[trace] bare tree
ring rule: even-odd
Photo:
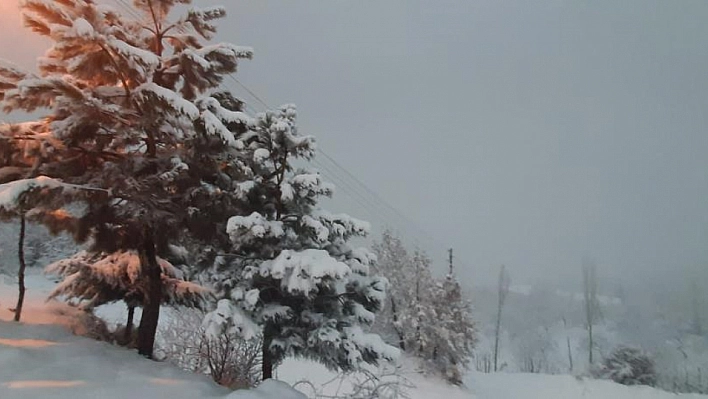
[[[233,332],[226,332],[215,336],[208,334],[202,325],[205,313],[199,309],[182,308],[173,310],[169,319],[159,330],[159,342],[157,352],[159,356],[183,369],[193,372],[209,375],[216,383],[235,389],[255,387],[261,378],[261,355],[262,351],[260,338],[245,340]]]
[[[571,348],[570,337],[567,333],[567,322],[565,317],[562,317],[563,324],[566,331],[566,337],[567,351],[569,363],[569,372],[572,373],[573,371],[573,360]]]
[[[494,356],[494,372],[498,371],[498,355],[500,340],[502,310],[508,294],[511,281],[510,277],[503,264],[500,269],[498,284],[498,305],[496,323],[495,331]]]
[[[297,382],[292,386],[302,392],[307,392],[309,398],[316,399],[410,399],[409,391],[416,387],[404,375],[399,365],[395,367],[383,367],[376,371],[361,368],[355,372],[345,372],[318,386],[306,379]],[[351,384],[343,384],[348,380]],[[343,387],[351,385],[348,389]]]
[[[600,308],[597,296],[597,281],[596,266],[594,262],[585,260],[582,265],[583,284],[585,316],[586,328],[588,332],[588,355],[589,365],[593,365],[593,352],[594,348],[593,331],[593,325],[600,319]]]

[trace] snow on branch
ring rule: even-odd
[[[27,77],[27,74],[15,65],[4,60],[0,60],[0,101],[4,100],[6,91],[17,87],[17,83]]]
[[[278,221],[272,221],[268,220],[261,214],[255,212],[248,216],[235,216],[230,218],[227,223],[226,231],[234,242],[245,243],[266,237],[270,237],[277,238],[283,236],[284,232],[282,222]]]
[[[63,276],[63,281],[51,292],[49,298],[63,297],[67,299],[76,299],[84,302],[83,307],[90,308],[121,300],[139,305],[145,304],[148,293],[143,278],[141,259],[135,251],[118,251],[110,254],[81,251],[70,258],[53,263],[46,267],[45,273]],[[208,288],[183,280],[183,273],[165,259],[158,258],[163,284],[163,304],[173,306],[180,305],[194,307],[201,307],[208,301],[212,293]]]
[[[129,67],[134,70],[139,71],[142,75],[146,75],[155,70],[160,64],[160,58],[152,52],[131,45],[122,40],[110,36],[106,38],[107,43],[122,59],[126,61]]]
[[[270,277],[280,280],[282,289],[290,293],[302,293],[307,294],[318,290],[318,286],[324,279],[341,279],[349,275],[351,270],[346,264],[335,259],[325,250],[307,249],[302,251],[283,250],[275,259],[263,262],[260,267],[260,274],[265,277]]]
[[[261,327],[252,320],[240,307],[235,305],[231,300],[223,299],[218,302],[215,310],[207,314],[202,325],[209,337],[217,337],[226,332],[234,333],[248,340],[258,337],[261,333]]]
[[[292,188],[300,197],[315,196],[324,196],[331,197],[334,192],[334,185],[324,180],[319,173],[304,172],[302,171],[288,178],[288,183]]]
[[[152,98],[156,98],[162,101],[170,107],[175,113],[186,116],[191,120],[196,120],[199,118],[200,114],[199,110],[191,101],[187,100],[174,91],[151,82],[141,85],[138,89],[138,91],[145,101],[149,101]]]
[[[243,148],[243,143],[237,140],[234,135],[222,122],[218,117],[208,110],[204,110],[201,114],[201,121],[203,122],[206,133],[210,135],[216,135],[220,137],[224,143],[234,148]]]
[[[321,210],[313,212],[313,216],[326,226],[334,236],[346,239],[353,236],[366,236],[370,233],[371,227],[370,223],[350,216],[346,214],[335,214]]]
[[[9,213],[17,213],[24,212],[28,204],[25,203],[28,195],[49,196],[52,191],[60,191],[65,194],[75,194],[81,190],[100,191],[107,192],[106,190],[77,185],[67,184],[55,179],[44,176],[40,176],[35,178],[18,180],[3,184],[0,184],[0,210]],[[40,197],[36,202],[42,202]]]
[[[186,22],[189,22],[197,33],[206,39],[211,39],[216,31],[216,27],[211,21],[222,18],[226,15],[226,9],[222,6],[213,6],[215,7],[201,8],[191,8],[187,13]]]

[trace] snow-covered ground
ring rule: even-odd
[[[302,398],[284,383],[272,381],[255,390],[230,393],[207,378],[181,371],[167,364],[149,361],[130,351],[112,345],[73,335],[69,330],[79,313],[66,305],[43,301],[54,283],[41,275],[35,274],[28,277],[28,296],[22,323],[11,322],[12,314],[7,308],[14,307],[16,292],[12,279],[0,276],[0,384],[0,399],[53,398],[168,398],[172,399],[215,398],[243,399]],[[467,376],[466,387],[452,387],[437,379],[423,377],[409,366],[402,368],[401,374],[411,385],[407,392],[411,399],[443,398],[448,399],[607,399],[675,399],[708,398],[701,395],[677,395],[646,387],[627,387],[606,381],[576,379],[572,376],[504,373],[491,374],[471,373]],[[350,388],[349,381],[340,382],[332,372],[317,364],[300,360],[288,360],[277,371],[277,377],[308,394],[315,390],[322,394],[345,393]],[[308,379],[312,384],[301,383]]]
[[[471,372],[466,376],[465,387],[455,387],[435,378],[424,377],[411,370],[403,371],[403,375],[414,387],[407,390],[408,396],[412,399],[429,399],[433,398],[454,399],[629,399],[706,399],[708,396],[695,394],[685,394],[679,395],[644,386],[625,386],[609,381],[577,378],[569,375],[555,375],[516,373],[483,373]],[[278,369],[278,378],[291,384],[307,379],[313,382],[315,386],[328,385],[320,393],[331,395],[338,391],[347,393],[348,385],[339,386],[339,380],[333,379],[333,374],[321,366],[310,362],[298,360],[288,360]],[[296,387],[303,392],[309,394],[309,386],[301,384]]]
[[[239,399],[268,399],[273,398],[304,399],[285,384],[275,380],[253,391],[244,391],[233,393],[213,383],[209,378],[182,371],[165,363],[154,362],[143,358],[135,352],[105,343],[73,335],[70,330],[76,323],[77,312],[64,304],[53,302],[46,303],[44,299],[53,286],[53,282],[38,274],[28,276],[28,294],[21,324],[10,321],[13,315],[7,308],[15,306],[16,289],[9,278],[0,275],[0,399],[64,398],[79,399],[169,398],[175,399],[216,398]]]

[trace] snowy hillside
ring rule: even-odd
[[[230,393],[207,378],[182,371],[166,364],[145,360],[134,352],[104,343],[72,335],[68,329],[79,314],[70,307],[54,302],[46,303],[44,299],[54,283],[41,275],[33,274],[28,279],[29,295],[24,316],[26,321],[21,324],[10,322],[11,313],[6,309],[14,304],[15,289],[10,278],[0,278],[0,363],[0,390],[2,399],[61,398],[168,398],[175,399],[200,398],[259,399],[280,398],[304,398],[282,383],[274,381],[263,385],[255,391]],[[424,377],[415,372],[408,361],[401,374],[410,386],[405,390],[411,399],[445,398],[450,399],[567,399],[577,398],[594,399],[616,398],[667,399],[708,398],[700,395],[676,395],[645,387],[627,387],[606,381],[582,380],[567,376],[553,376],[534,374],[491,374],[471,373],[465,377],[466,387],[462,388],[451,386],[438,379]],[[331,372],[317,364],[299,360],[288,360],[277,371],[277,377],[309,395],[316,391],[321,395],[344,394],[351,391],[351,378],[341,381]]]

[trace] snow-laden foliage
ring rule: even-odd
[[[471,315],[471,304],[463,297],[460,285],[452,274],[441,280],[433,278],[430,269],[431,261],[423,252],[417,251],[411,256],[399,238],[387,231],[383,233],[382,240],[374,245],[378,259],[377,270],[390,281],[391,285],[385,310],[375,326],[375,330],[391,341],[396,342],[401,349],[412,355],[422,359],[427,368],[444,376],[450,383],[461,384],[463,372],[467,369],[476,340],[476,330]]]
[[[657,375],[653,359],[647,354],[641,350],[636,348],[622,346],[617,348],[605,359],[596,374],[602,378],[607,378],[624,385],[642,385],[655,386],[657,379]]]
[[[61,298],[80,301],[82,308],[87,309],[122,300],[132,307],[141,306],[148,301],[148,288],[140,278],[143,273],[141,261],[135,251],[116,252],[108,254],[98,254],[82,251],[69,258],[52,263],[45,268],[47,273],[62,277],[63,281],[57,285],[48,298]],[[162,279],[163,295],[162,304],[176,306],[203,307],[209,299],[210,291],[202,286],[184,280],[182,272],[165,259],[158,258]]]
[[[224,331],[236,331],[247,337],[259,334],[263,336],[265,370],[291,355],[315,359],[331,368],[349,370],[364,364],[397,357],[397,350],[384,343],[378,335],[366,332],[366,327],[372,323],[385,298],[386,280],[369,274],[376,257],[365,249],[351,247],[348,240],[368,234],[369,224],[346,215],[335,215],[320,209],[317,204],[320,197],[332,195],[334,188],[317,173],[306,169],[296,169],[293,164],[297,159],[301,165],[315,154],[314,138],[300,134],[297,129],[295,106],[288,105],[276,110],[258,114],[248,122],[248,130],[235,137],[245,146],[236,163],[240,172],[234,191],[240,204],[239,213],[229,218],[224,230],[231,242],[230,259],[215,262],[212,279],[224,296],[217,308],[205,321],[214,335]]]
[[[437,323],[431,321],[431,325],[435,330],[432,334],[435,338],[434,345],[430,345],[426,356],[432,363],[437,370],[441,371],[447,380],[456,384],[460,384],[465,371],[469,368],[469,364],[472,353],[477,341],[477,334],[475,324],[471,317],[471,304],[463,295],[460,284],[450,273],[442,282],[436,282],[433,298],[433,305],[436,312]]]

